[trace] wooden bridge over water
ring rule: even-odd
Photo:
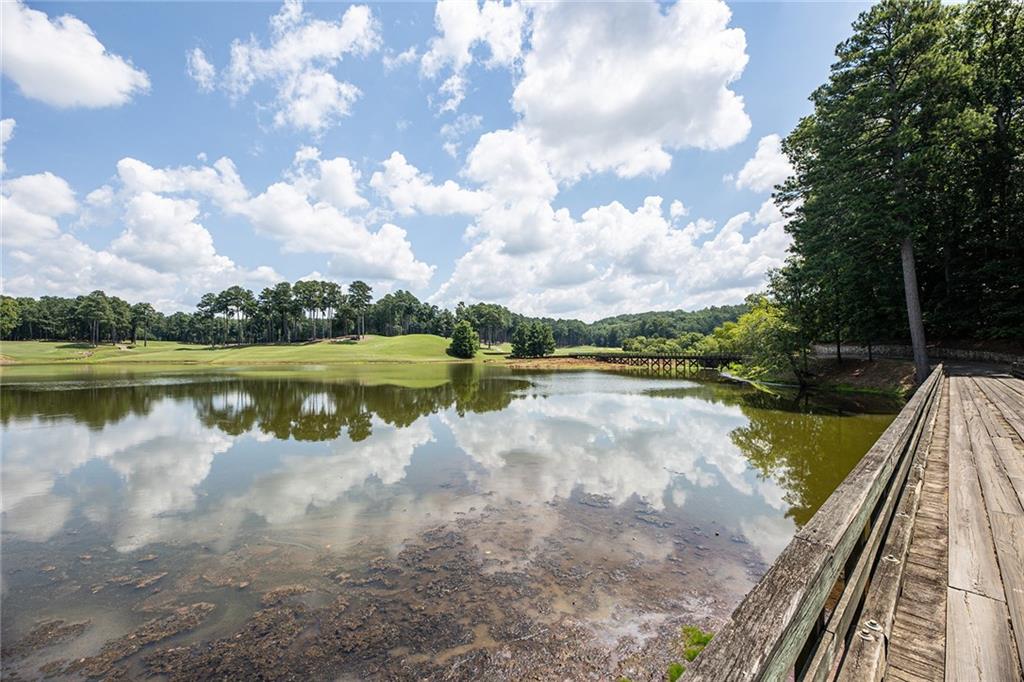
[[[841,485],[796,536],[683,677],[687,681],[754,680],[959,680],[1005,682],[1021,681],[1024,664],[1024,381],[1009,373],[937,368]]]
[[[620,353],[585,353],[572,355],[573,358],[590,359],[600,362],[640,367],[663,372],[678,370],[721,369],[731,364],[741,362],[742,358],[738,355],[722,354],[652,354],[624,352]]]

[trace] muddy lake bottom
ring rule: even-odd
[[[535,374],[453,365],[446,380],[431,386],[368,385],[344,376],[305,379],[250,377],[229,371],[194,375],[100,377],[63,381],[4,376],[0,396],[3,461],[2,672],[5,679],[613,679],[662,680],[667,664],[679,658],[681,626],[717,627],[890,422],[897,404],[770,395],[709,377],[652,377],[597,373]]]

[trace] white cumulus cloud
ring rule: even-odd
[[[679,148],[722,149],[744,140],[751,126],[742,98],[728,87],[741,75],[748,60],[744,31],[728,27],[732,15],[724,2],[678,2],[666,8],[654,2],[539,4],[533,11],[530,49],[523,57],[522,76],[515,88],[512,105],[521,116],[519,127],[540,141],[557,176],[572,179],[591,172],[613,171],[623,177],[667,171],[671,163],[671,151]]]
[[[6,145],[12,138],[16,124],[15,119],[10,118],[0,120],[0,174],[6,172],[6,167],[4,159],[4,154]]]
[[[77,107],[94,108],[122,106],[137,94],[147,92],[151,84],[146,73],[121,56],[108,52],[87,24],[72,15],[63,15],[51,20],[45,12],[29,8],[20,0],[0,2],[0,16],[3,26],[3,38],[0,42],[0,62],[4,74],[13,80],[25,96],[59,108]]]
[[[369,205],[359,190],[360,172],[347,158],[322,159],[320,150],[314,147],[300,147],[291,166],[281,179],[255,195],[246,188],[230,159],[221,158],[211,166],[157,169],[135,159],[123,159],[118,165],[118,172],[126,188],[134,192],[181,193],[210,198],[224,214],[246,218],[255,231],[279,241],[283,252],[323,254],[327,256],[329,274],[422,286],[431,278],[434,268],[416,259],[404,228],[386,222],[374,231],[361,211]]]
[[[431,299],[439,303],[453,304],[459,300],[494,300],[522,313],[568,316],[589,320],[618,313],[652,309],[697,308],[707,305],[736,302],[763,285],[766,271],[783,263],[790,242],[780,216],[763,207],[756,221],[746,212],[734,216],[719,228],[713,221],[698,219],[680,228],[675,225],[671,210],[665,215],[661,198],[654,195],[633,211],[617,202],[589,209],[577,220],[565,210],[535,207],[535,216],[546,228],[528,250],[510,248],[508,241],[524,230],[508,233],[506,221],[487,221],[483,215],[468,233],[476,242],[456,262],[454,272]]]
[[[521,56],[524,29],[527,18],[526,12],[518,2],[505,3],[498,0],[485,0],[481,5],[475,0],[439,0],[435,7],[435,24],[439,33],[430,40],[429,48],[420,59],[422,75],[433,79],[444,73],[448,73],[439,90],[444,97],[439,107],[442,112],[456,110],[464,98],[467,84],[465,71],[474,60],[473,50],[478,46],[487,46],[489,53],[484,63],[488,68],[514,65]]]
[[[473,214],[481,211],[493,201],[485,192],[465,189],[450,179],[441,184],[433,184],[432,177],[409,163],[402,154],[396,151],[382,164],[383,170],[374,173],[370,181],[370,186],[389,202],[400,215],[420,213],[439,215],[456,214]]]
[[[187,73],[194,80],[201,91],[208,92],[212,91],[215,85],[216,75],[216,69],[209,61],[201,48],[196,47],[187,54]]]
[[[782,183],[793,171],[791,164],[781,148],[781,137],[777,134],[771,134],[760,138],[754,156],[746,162],[735,178],[735,185],[737,189],[748,189],[759,192],[770,190],[776,185]]]
[[[221,71],[221,84],[234,99],[248,95],[256,83],[270,83],[275,90],[274,124],[279,127],[287,126],[319,134],[350,114],[352,106],[362,93],[356,85],[337,78],[333,72],[346,56],[365,56],[380,47],[379,25],[368,6],[350,5],[338,21],[315,19],[304,12],[301,0],[286,0],[277,14],[270,19],[271,41],[266,47],[253,35],[247,40],[236,39],[231,44],[229,64]],[[188,53],[189,72],[202,90],[212,89],[216,70],[199,47]]]

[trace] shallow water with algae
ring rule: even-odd
[[[108,677],[396,679],[659,679],[678,654],[681,625],[717,626],[888,425],[899,406],[880,399],[822,399],[771,394],[706,375],[666,377],[588,372],[533,374],[477,365],[333,369],[188,370],[4,371],[0,378],[0,448],[2,452],[2,666],[5,679]]]

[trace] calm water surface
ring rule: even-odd
[[[718,625],[891,421],[897,404],[798,400],[712,379],[587,373],[529,374],[455,364],[430,371],[389,369],[387,383],[370,386],[364,376],[237,372],[55,375],[41,379],[8,370],[2,378],[2,607],[3,673],[9,679],[104,677],[364,679],[368,677],[459,679],[660,677],[674,653],[681,624]]]

